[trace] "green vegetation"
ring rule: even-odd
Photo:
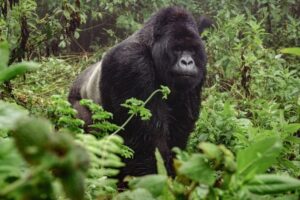
[[[210,199],[237,199],[299,199],[300,195],[300,17],[300,0],[280,1],[276,0],[218,1],[154,0],[150,1],[122,0],[117,1],[99,0],[88,1],[76,0],[69,1],[1,0],[0,7],[0,199],[8,200],[19,199],[116,199],[120,200],[161,199]],[[109,122],[113,115],[87,99],[80,102],[92,111],[95,130],[93,134],[84,134],[82,121],[75,118],[76,113],[65,99],[71,82],[83,68],[99,59],[108,47],[120,41],[137,29],[150,14],[161,7],[176,4],[182,5],[195,14],[206,14],[214,19],[216,26],[203,34],[208,53],[208,75],[204,92],[201,113],[186,150],[174,149],[176,156],[174,162],[176,177],[168,177],[160,153],[156,152],[158,174],[135,178],[128,178],[129,189],[119,192],[116,185],[117,181],[114,177],[123,165],[122,158],[131,158],[135,153],[123,143],[123,139],[116,134],[127,124],[118,126]],[[146,121],[152,116],[145,106],[148,100],[128,99],[123,105],[129,112],[129,116],[138,116]],[[167,88],[163,87],[153,92],[149,99],[161,92],[166,99],[169,92]]]

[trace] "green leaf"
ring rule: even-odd
[[[157,197],[161,195],[166,187],[167,187],[167,176],[161,175],[145,175],[147,176],[139,177],[134,179],[129,182],[129,187],[133,189],[142,188],[143,188],[147,190],[155,197]]]
[[[254,143],[245,149],[238,152],[237,157],[238,170],[238,174],[246,179],[251,178],[256,174],[265,172],[270,166],[276,162],[276,157],[280,154],[282,147],[281,140],[277,137],[269,137]]]
[[[8,62],[9,58],[9,47],[7,42],[0,42],[0,71],[1,71],[7,67]],[[1,74],[3,72],[0,73]]]
[[[11,178],[21,177],[23,175],[23,171],[25,167],[25,164],[22,158],[15,147],[15,146],[14,142],[12,138],[3,139],[0,138],[0,166],[0,187],[1,187],[5,186],[2,184],[6,184],[10,177]]]
[[[150,192],[145,189],[141,188],[139,188],[132,191],[126,191],[117,195],[114,199],[115,200],[155,200],[155,199],[151,194]]]
[[[140,116],[142,120],[148,120],[150,119],[152,115],[149,109],[145,108],[144,106],[144,102],[141,100],[135,98],[131,98],[124,101],[126,102],[120,105],[122,106],[129,109],[129,114],[139,115]]]
[[[300,189],[300,180],[287,176],[282,176],[270,174],[264,174],[262,175],[256,175],[252,180],[247,183],[246,187],[250,192],[258,194],[268,194],[281,193],[295,190]]]
[[[5,81],[12,79],[18,75],[22,75],[23,74],[29,70],[31,70],[36,69],[38,65],[36,63],[32,62],[21,62],[23,63],[18,63],[10,66],[10,67],[5,69],[1,71],[0,76],[0,84],[4,82]]]
[[[74,38],[77,39],[81,36],[80,35],[79,32],[75,31],[74,34]]]
[[[184,175],[192,180],[208,185],[213,185],[216,179],[216,176],[215,171],[211,169],[208,162],[204,156],[202,155],[197,154],[193,154],[189,160],[185,162],[183,162],[181,166],[179,168],[179,173]]]
[[[0,129],[13,129],[18,125],[17,122],[18,122],[23,118],[28,115],[28,111],[17,105],[16,104],[8,103],[1,101],[0,102]]]
[[[207,155],[209,159],[217,159],[215,160],[220,161],[222,158],[222,153],[220,149],[215,145],[211,143],[203,142],[199,144],[199,148],[203,151],[205,155]]]
[[[231,151],[226,148],[225,146],[221,145],[219,147],[221,151],[222,151],[224,155],[224,159],[223,161],[225,169],[229,172],[232,173],[236,172],[237,168],[237,163],[235,162],[235,158]]]
[[[158,149],[156,148],[155,152],[156,162],[158,174],[162,175],[166,175],[167,177],[167,171],[164,164],[164,161]]]
[[[283,125],[283,130],[287,135],[291,135],[295,133],[299,130],[300,130],[300,123],[290,123],[292,124],[287,124]]]
[[[60,49],[61,48],[65,48],[66,47],[66,43],[63,39],[59,44]]]
[[[170,89],[166,86],[161,85],[160,87],[161,87],[160,91],[161,91],[163,95],[162,99],[167,99],[168,95],[171,93]]]
[[[290,171],[294,171],[294,172],[298,173],[299,169],[299,167],[293,162],[298,162],[296,161],[291,161],[287,159],[283,158],[281,158],[280,161],[280,165],[284,167]]]
[[[85,177],[83,173],[79,171],[72,171],[72,173],[62,178],[61,179],[62,184],[65,192],[68,197],[72,200],[83,200],[84,198],[84,179]]]
[[[300,138],[295,136],[290,136],[286,138],[285,137],[285,141],[288,141],[296,144],[300,144]]]
[[[300,56],[300,48],[299,47],[296,47],[292,48],[285,48],[279,51],[282,53],[286,54],[290,54],[298,56]]]
[[[49,144],[53,141],[51,137],[52,135],[52,127],[49,122],[45,120],[32,118],[24,119],[18,123],[18,127],[16,129],[13,133],[13,136],[15,140],[16,145],[23,157],[26,161],[32,164],[39,164],[48,149]]]

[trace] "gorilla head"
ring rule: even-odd
[[[160,11],[153,20],[157,20],[153,29],[153,43],[152,54],[155,65],[155,69],[162,82],[174,90],[187,90],[192,89],[201,82],[202,82],[205,76],[206,55],[205,53],[204,46],[199,35],[199,29],[193,17],[183,9],[178,7],[172,7]]]

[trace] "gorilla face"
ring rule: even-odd
[[[206,61],[205,54],[203,54],[203,50],[202,45],[200,38],[194,37],[185,37],[182,39],[174,39],[173,45],[171,45],[171,49],[168,56],[170,59],[170,64],[166,69],[168,72],[167,77],[166,77],[170,84],[176,89],[192,89],[201,82],[204,76],[204,68]]]
[[[165,24],[160,26],[154,37],[155,41],[152,50],[152,54],[155,66],[156,74],[160,77],[160,81],[168,86],[172,89],[179,90],[187,90],[192,89],[202,82],[205,75],[206,56],[203,43],[202,42],[196,25],[193,20],[187,17],[186,19],[181,16],[179,21],[173,16],[169,14],[169,20],[167,19]]]

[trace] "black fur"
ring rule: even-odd
[[[170,7],[161,10],[155,14],[145,23],[144,27],[125,40],[120,43],[110,50],[104,57],[102,61],[102,70],[99,85],[93,85],[100,89],[101,103],[105,110],[112,112],[114,116],[113,122],[120,125],[128,118],[128,111],[119,105],[127,99],[133,97],[144,100],[155,90],[162,85],[166,85],[172,90],[168,100],[162,100],[160,95],[155,96],[146,107],[152,111],[152,118],[148,121],[142,121],[137,117],[132,120],[120,134],[124,139],[126,144],[135,151],[134,158],[125,160],[126,166],[122,170],[119,176],[120,179],[127,175],[139,176],[156,172],[154,152],[156,147],[159,149],[165,161],[169,173],[173,174],[172,165],[172,156],[171,149],[176,146],[181,148],[185,148],[188,137],[193,128],[199,114],[200,99],[201,91],[205,77],[206,71],[206,55],[203,44],[199,35],[199,30],[194,19],[188,12],[181,8],[177,7]],[[87,111],[79,106],[78,102],[82,97],[79,92],[84,80],[89,80],[88,72],[83,72],[73,86],[70,92],[69,100],[79,112],[79,114],[86,122],[90,123],[90,117],[87,117]],[[195,73],[191,76],[174,72],[174,67],[178,65],[180,55],[186,51],[190,55],[194,62],[197,69]]]

